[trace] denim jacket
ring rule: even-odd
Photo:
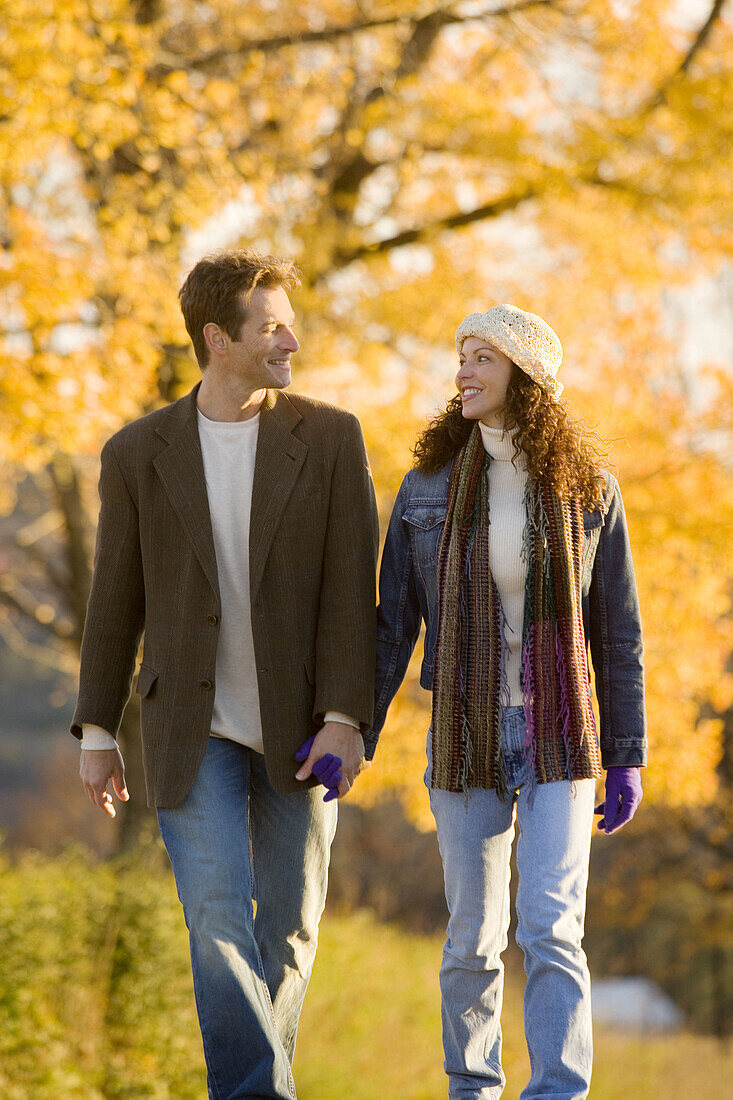
[[[623,504],[617,480],[606,474],[605,511],[584,512],[582,608],[585,640],[590,647],[600,721],[601,758],[604,767],[645,765],[647,752],[641,621]],[[423,622],[426,627],[420,686],[432,690],[437,624],[437,559],[445,521],[451,462],[435,475],[426,475],[414,469],[406,474],[396,498],[383,551],[379,587],[378,634],[374,724],[365,737],[367,759],[372,759],[389,705],[403,680]]]

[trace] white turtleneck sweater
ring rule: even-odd
[[[491,573],[498,590],[506,621],[505,635],[508,648],[506,669],[510,696],[509,706],[522,706],[523,699],[520,684],[521,651],[526,573],[526,563],[522,555],[524,529],[526,521],[524,498],[527,476],[526,461],[521,453],[513,464],[514,447],[511,435],[500,428],[491,428],[479,422],[484,447],[492,459],[489,471],[489,503],[490,513],[489,562]]]

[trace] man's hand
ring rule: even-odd
[[[639,766],[612,766],[607,769],[605,785],[605,801],[595,808],[594,813],[602,815],[596,827],[609,835],[630,821],[642,799],[642,789]]]
[[[108,781],[112,780],[114,792],[121,801],[127,801],[129,797],[125,782],[123,758],[118,748],[112,749],[81,749],[80,774],[84,787],[91,802],[112,818],[116,817],[116,812],[111,795],[107,789]]]
[[[338,722],[327,722],[311,740],[310,748],[304,763],[296,774],[296,779],[303,780],[314,774],[319,778],[318,771],[335,781],[335,772],[332,776],[333,762],[329,762],[329,766],[325,772],[320,769],[316,770],[317,762],[327,755],[340,758],[338,770],[342,774],[337,788],[339,798],[343,798],[351,788],[364,760],[364,743],[360,731],[349,725]]]

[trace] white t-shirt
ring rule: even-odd
[[[208,420],[199,410],[197,415],[215,550],[221,603],[221,617],[216,662],[214,706],[211,733],[237,742],[263,753],[263,744],[251,619],[249,563],[249,529],[255,461],[260,414],[243,421],[225,422]]]

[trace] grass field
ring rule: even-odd
[[[365,912],[345,918],[328,917],[324,920],[318,958],[301,1022],[295,1068],[299,1100],[440,1100],[448,1095],[442,1067],[437,973],[442,945],[440,937],[417,937],[377,923]],[[667,1036],[628,1037],[596,1030],[592,1100],[720,1100],[733,1076],[733,1044],[684,1033]],[[516,1100],[528,1078],[528,1059],[523,1037],[521,1001],[522,985],[521,965],[514,955],[507,962],[507,983],[503,1016],[504,1066],[508,1081],[502,1100]]]
[[[171,876],[155,847],[124,860],[100,863],[75,850],[55,860],[29,852],[17,864],[0,858],[0,1097],[4,1100],[204,1100],[206,1093],[203,1058],[194,1005],[186,930]],[[361,910],[346,916],[327,912],[322,924],[321,942],[301,1024],[295,1064],[299,1100],[444,1100],[448,1093],[442,1069],[438,983],[441,937],[412,935]],[[733,1048],[718,1041],[683,1032],[670,1037],[624,1037],[611,1033],[598,1033],[592,1100],[719,1100],[733,1075]],[[510,952],[504,1014],[504,1062],[509,1082],[503,1100],[516,1100],[529,1075],[521,1021],[522,966]]]

